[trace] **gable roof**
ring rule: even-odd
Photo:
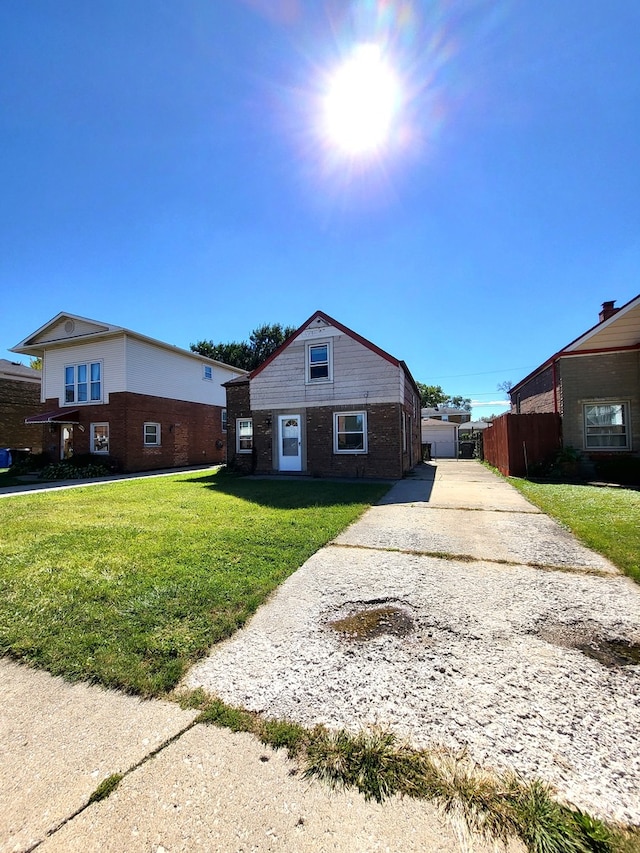
[[[62,346],[66,344],[92,341],[120,335],[125,335],[161,348],[189,356],[204,363],[216,365],[239,374],[247,374],[244,370],[204,356],[199,353],[184,349],[161,341],[123,327],[86,318],[66,312],[61,312],[11,349],[10,351],[24,354],[41,356],[47,347]]]
[[[416,393],[420,396],[419,390],[405,362],[396,358],[370,341],[323,312],[318,310],[312,315],[263,362],[249,374],[249,378],[253,379],[258,375],[305,331],[313,323],[318,321],[334,327],[392,364],[402,369]]]
[[[592,354],[600,352],[640,349],[640,293],[617,310],[606,320],[599,322],[547,359],[510,389],[510,396],[537,374],[549,367],[560,358],[564,356],[577,354]]]
[[[23,381],[28,381],[40,383],[42,378],[42,372],[38,370],[25,365],[19,362],[13,362],[6,359],[0,359],[0,377],[7,379]]]

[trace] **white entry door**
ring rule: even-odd
[[[279,463],[279,471],[302,471],[301,443],[301,420],[300,415],[279,415],[278,421]]]

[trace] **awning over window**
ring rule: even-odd
[[[70,424],[80,424],[78,416],[79,414],[77,409],[60,408],[53,411],[35,415],[25,418],[25,424],[49,423]]]

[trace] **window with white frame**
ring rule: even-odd
[[[145,447],[157,446],[161,446],[161,427],[160,423],[146,422],[148,423],[144,423],[143,434],[143,443]]]
[[[367,421],[366,412],[336,412],[334,416],[334,453],[367,453]]]
[[[210,381],[213,380],[213,366],[204,364],[203,367],[203,378]]]
[[[227,431],[227,409],[223,409],[221,413],[221,426],[222,432],[226,433]]]
[[[251,418],[247,418],[243,419],[237,419],[236,424],[236,448],[238,453],[248,453],[252,451],[253,447],[253,422]]]
[[[105,454],[109,453],[109,423],[92,423],[90,426],[90,452],[96,454],[100,453]]]
[[[629,448],[629,425],[628,402],[603,402],[583,404],[584,422],[585,448],[592,450],[623,450]]]
[[[320,342],[307,343],[306,348],[306,383],[324,382],[332,381],[332,354],[330,341]]]
[[[102,362],[88,362],[78,364],[66,365],[64,369],[64,397],[65,403],[86,403],[102,401]]]

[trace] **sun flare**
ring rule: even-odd
[[[324,111],[325,129],[330,142],[347,154],[356,156],[379,151],[389,139],[400,105],[400,85],[396,74],[383,58],[380,48],[374,44],[360,44],[351,56],[330,78],[324,101]]]

